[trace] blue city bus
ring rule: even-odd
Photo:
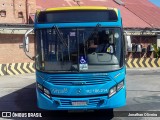
[[[24,50],[27,56],[35,60],[36,78],[36,87],[37,99],[38,107],[42,109],[51,110],[90,110],[111,109],[120,107],[126,105],[126,85],[125,48],[125,41],[123,35],[123,29],[121,16],[119,10],[115,8],[100,7],[90,6],[79,6],[77,7],[70,7],[50,8],[36,13],[34,26],[35,42],[35,57],[31,57],[28,53],[29,47],[29,40],[28,35],[32,30],[27,31],[25,35],[24,44]]]

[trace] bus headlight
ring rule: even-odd
[[[43,86],[41,84],[37,83],[37,88],[41,91],[43,91]]]
[[[108,96],[110,97],[114,95],[115,94],[124,87],[124,81],[121,81],[121,82],[116,85],[117,86],[112,87],[109,91],[109,95]]]
[[[116,86],[114,86],[114,87],[110,89],[109,93],[109,97],[110,97],[116,93]]]
[[[51,94],[49,90],[48,89],[43,87],[41,84],[37,83],[37,87],[43,94],[49,98],[51,98]]]
[[[118,91],[123,88],[124,84],[124,81],[120,82],[117,86],[117,91]]]
[[[44,89],[44,94],[49,98],[51,98],[51,95],[49,90],[45,88]]]

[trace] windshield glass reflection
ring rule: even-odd
[[[59,72],[62,71],[106,71],[118,69],[123,66],[122,65],[123,53],[122,48],[121,29],[119,28],[107,28],[103,27],[89,28],[61,28],[53,27],[53,29],[37,29],[36,32],[36,67],[38,70]]]

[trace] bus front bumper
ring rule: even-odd
[[[39,108],[49,110],[86,110],[103,109],[108,109],[121,107],[125,105],[126,103],[126,89],[124,86],[124,88],[117,92],[117,93],[110,97],[106,96],[90,97],[77,98],[61,97],[53,97],[49,98],[39,91],[37,89],[37,103]]]

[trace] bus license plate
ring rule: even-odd
[[[74,106],[86,106],[87,104],[87,102],[85,101],[73,101],[72,104]]]

